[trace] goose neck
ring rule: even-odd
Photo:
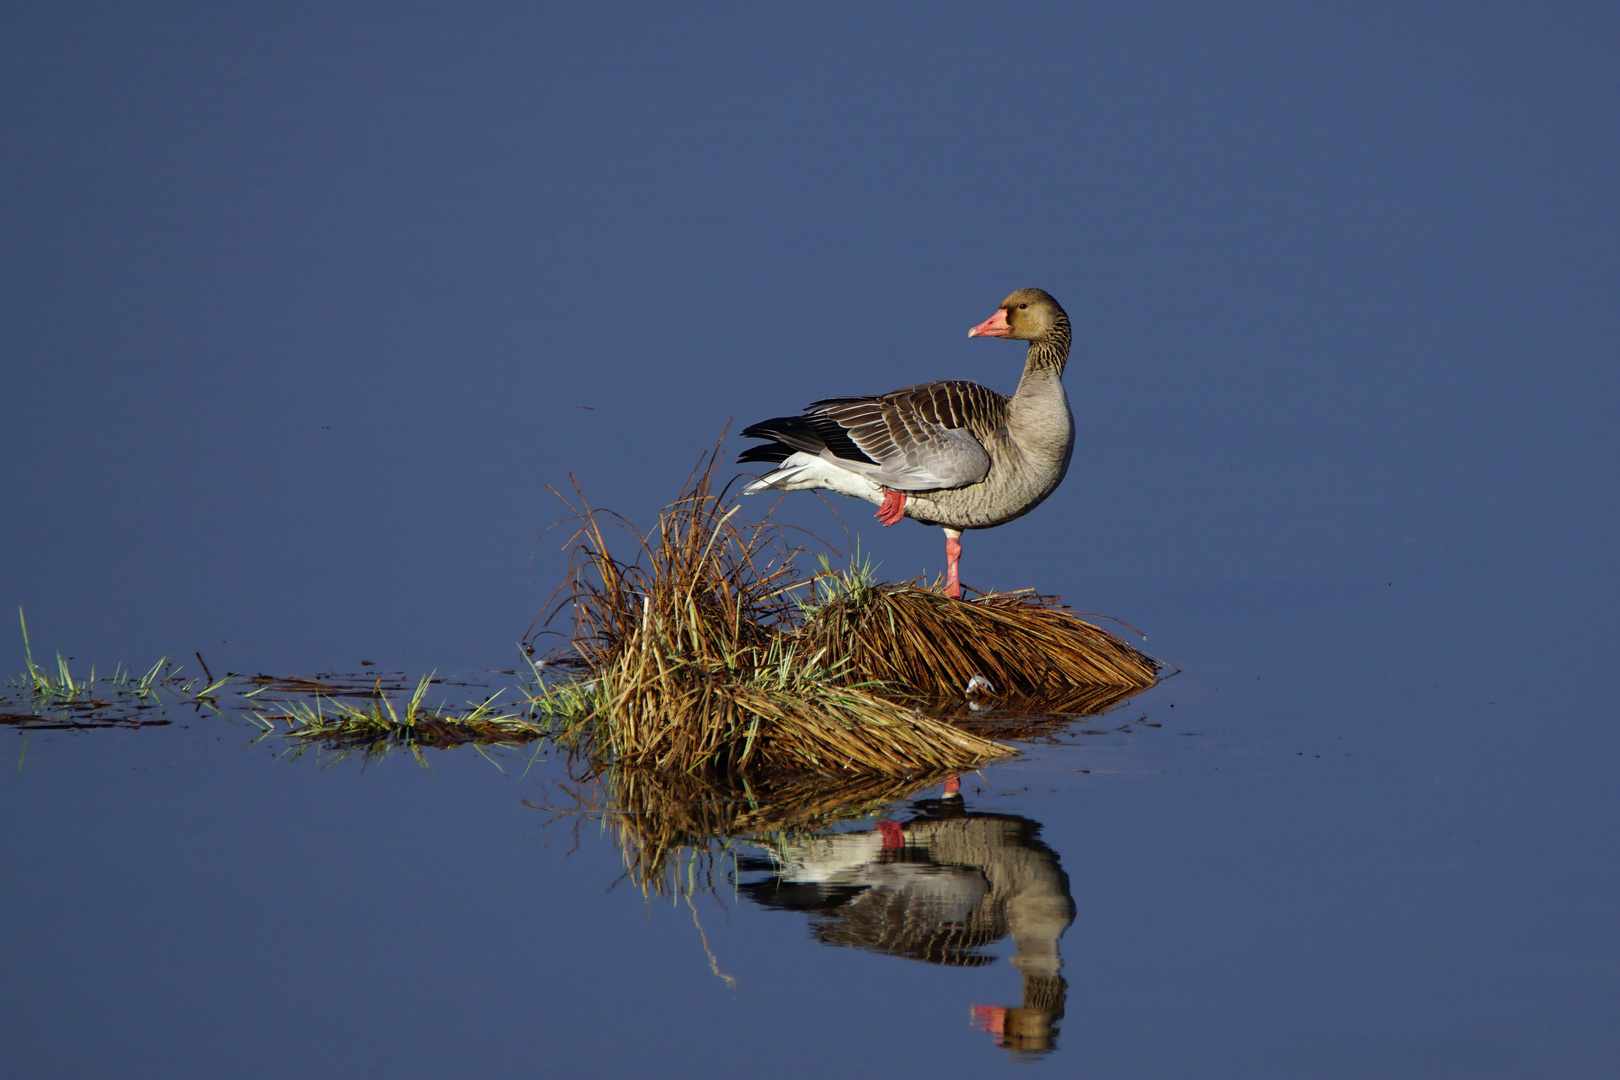
[[[1030,342],[1027,352],[1024,374],[1024,380],[1028,380],[1032,375],[1040,374],[1061,379],[1067,360],[1069,349],[1069,336],[1065,332],[1061,337],[1055,336]]]

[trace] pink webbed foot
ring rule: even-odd
[[[889,489],[883,489],[884,493],[883,501],[874,515],[886,526],[891,526],[897,523],[902,519],[907,498],[905,493]]]

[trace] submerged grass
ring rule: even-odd
[[[680,498],[661,512],[655,531],[644,535],[621,517],[591,508],[576,485],[576,502],[560,495],[577,520],[567,591],[550,616],[569,609],[576,624],[568,644],[548,661],[567,676],[536,693],[533,706],[605,764],[696,772],[907,776],[966,769],[1013,753],[1009,747],[930,714],[929,704],[979,689],[1062,697],[1103,687],[1134,690],[1153,684],[1158,663],[1063,608],[1055,598],[1017,592],[963,604],[915,584],[879,584],[867,563],[805,579],[793,562],[802,549],[788,542],[783,526],[745,521],[713,485],[719,447],[694,472]],[[604,525],[619,525],[633,540],[634,558],[624,561],[611,553]]]

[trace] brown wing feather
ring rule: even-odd
[[[877,397],[822,399],[805,410],[815,424],[830,420],[847,433],[851,442],[878,465],[857,469],[878,483],[901,490],[924,490],[961,487],[983,480],[991,464],[985,444],[988,435],[1006,424],[1006,397],[977,384],[964,381],[942,381],[907,387]]]

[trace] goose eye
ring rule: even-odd
[[[1027,309],[1028,306],[1026,301],[1026,303],[1020,303],[1019,306],[1020,309]]]

